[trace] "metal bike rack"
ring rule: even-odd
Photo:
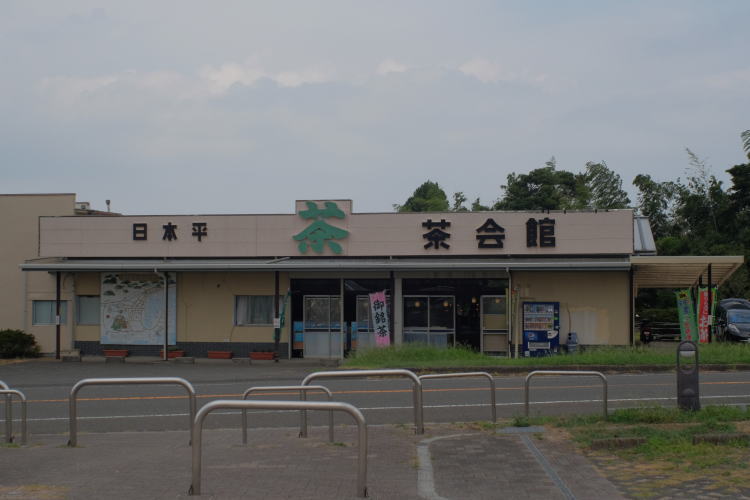
[[[413,384],[413,398],[415,429],[415,434],[424,434],[423,411],[421,382],[418,376],[409,370],[401,369],[378,369],[374,370],[350,370],[317,372],[310,374],[302,381],[301,385],[305,386],[310,384],[311,381],[320,378],[357,378],[375,376],[394,376],[410,378]],[[301,413],[300,431],[301,435],[307,428],[307,416],[304,410]]]
[[[486,372],[465,372],[461,373],[430,374],[419,376],[420,381],[427,379],[452,378],[477,377],[485,377],[489,379],[491,395],[490,399],[491,401],[491,405],[492,421],[496,423],[497,419],[496,414],[496,387],[492,375]]]
[[[300,392],[300,399],[305,392],[317,391],[326,393],[329,401],[332,401],[332,393],[328,388],[321,386],[258,386],[247,389],[244,393],[242,399],[246,400],[249,395],[254,392],[266,392],[270,391],[279,392]],[[247,409],[242,409],[242,434],[243,444],[247,444]],[[334,443],[334,428],[333,411],[329,411],[329,441]],[[307,437],[307,428],[305,427],[304,432],[300,432],[300,437]]]
[[[5,435],[7,444],[12,442],[12,396],[6,394],[5,399]],[[0,380],[0,389],[8,390],[11,388],[4,382]]]
[[[0,389],[0,395],[4,394],[6,397],[6,405],[10,406],[12,402],[12,396],[16,394],[21,402],[21,410],[22,432],[21,445],[27,445],[27,400],[24,394],[20,391],[12,389]],[[12,443],[12,421],[8,420],[11,424],[7,430],[6,428],[7,436],[7,442]]]
[[[600,372],[596,371],[567,371],[545,370],[540,370],[536,371],[533,371],[526,376],[524,384],[525,411],[525,415],[529,417],[529,391],[530,379],[535,376],[595,376],[600,378],[603,383],[603,415],[606,420],[608,416],[608,382],[606,376]]]
[[[196,416],[192,428],[192,434],[194,438],[192,453],[192,483],[188,493],[192,495],[201,495],[201,462],[203,422],[210,412],[220,409],[243,409],[300,410],[313,410],[340,411],[348,413],[355,419],[358,427],[358,460],[357,495],[362,498],[367,496],[366,482],[367,468],[367,426],[363,414],[355,407],[347,403],[339,402],[278,401],[214,400],[201,407]]]
[[[83,379],[77,382],[71,390],[69,398],[69,437],[68,446],[74,447],[77,446],[77,394],[82,387],[90,385],[135,385],[158,384],[169,384],[180,385],[188,391],[190,428],[192,430],[193,419],[196,413],[196,394],[193,386],[185,379],[178,377],[138,377],[136,378],[95,378]]]

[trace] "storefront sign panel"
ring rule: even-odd
[[[357,257],[388,256],[463,256],[526,255],[531,256],[633,254],[633,214],[631,209],[605,212],[538,212],[373,213],[363,214],[351,213],[351,203],[344,200],[327,201],[315,200],[297,203],[295,214],[242,215],[75,217],[40,217],[40,257],[121,258],[145,257],[176,258],[335,256]]]

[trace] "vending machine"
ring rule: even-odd
[[[524,302],[522,306],[523,356],[528,357],[535,357],[544,356],[559,352],[559,345],[560,339],[559,302]]]

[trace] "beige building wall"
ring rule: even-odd
[[[0,288],[0,329],[10,328],[22,329],[36,337],[44,353],[54,352],[55,346],[55,325],[32,325],[32,300],[55,300],[55,276],[47,273],[23,273],[19,267],[24,261],[38,257],[39,235],[38,217],[53,215],[74,215],[75,205],[75,194],[0,194],[0,225],[3,229],[3,236],[0,242]],[[72,309],[71,298],[72,282],[68,279],[63,286],[63,299],[68,300],[68,321],[61,329],[61,345],[63,349],[69,348],[71,341],[71,317]]]
[[[542,301],[560,302],[561,344],[566,343],[569,331],[575,331],[578,335],[578,343],[585,345],[630,345],[629,276],[628,272],[578,272],[513,272],[512,277],[512,287],[518,291],[519,305],[514,323],[515,331],[520,333],[520,303],[527,301]]]
[[[273,295],[275,291],[274,286],[274,273],[177,273],[177,342],[273,342],[274,330],[272,326],[234,326],[235,295]],[[101,287],[101,273],[75,273],[75,295],[99,295]],[[74,325],[75,341],[100,341],[100,325]],[[279,281],[280,295],[284,296],[289,286],[289,276],[281,272]],[[288,342],[291,322],[290,317],[291,311],[287,308],[287,320],[281,336],[281,342]]]
[[[274,326],[234,326],[235,295],[275,295],[274,272],[238,273],[220,273],[207,272],[203,273],[177,273],[177,342],[274,342]],[[291,325],[291,311],[287,304],[286,323],[281,335],[281,342],[288,342]],[[283,298],[289,286],[289,279],[287,273],[280,273],[279,292]]]

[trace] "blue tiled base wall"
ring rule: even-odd
[[[234,357],[248,357],[251,351],[273,351],[274,343],[209,342],[178,342],[175,348],[185,351],[185,355],[198,358],[203,357],[208,357],[208,351],[231,351]],[[159,356],[162,346],[146,345],[125,345],[109,344],[103,345],[96,341],[74,341],[74,347],[80,351],[81,355],[103,355],[103,349],[127,349],[130,356]],[[279,357],[283,359],[288,358],[288,343],[279,343]]]

